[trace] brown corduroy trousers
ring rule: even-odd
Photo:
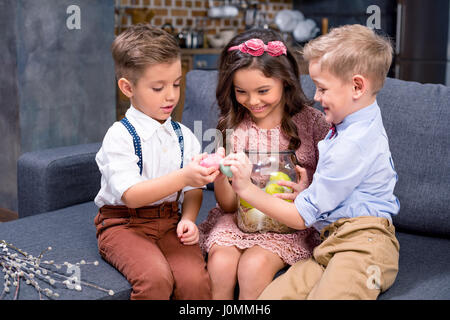
[[[179,240],[176,233],[176,228],[180,218],[178,210],[178,204],[174,202],[154,207],[146,207],[135,209],[130,209],[124,206],[103,206],[94,220],[96,226],[99,251],[103,258],[124,275],[132,287],[131,299],[144,299],[151,300],[173,299],[184,300],[211,299],[211,285],[204,258],[198,245],[183,245]]]

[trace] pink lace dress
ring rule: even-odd
[[[235,212],[231,213],[225,212],[217,205],[210,211],[206,220],[199,225],[200,237],[199,244],[204,254],[208,253],[213,244],[224,246],[235,246],[241,249],[246,249],[256,245],[275,253],[286,263],[291,265],[300,260],[309,258],[314,248],[320,241],[318,234],[314,227],[285,234],[271,232],[259,233],[247,233],[240,230],[237,225]],[[318,161],[318,154],[317,143],[324,138],[330,126],[319,111],[311,107],[305,107],[292,118],[298,128],[298,133],[302,144],[295,152],[300,165],[307,170],[310,184]],[[288,149],[289,139],[281,133],[279,126],[272,129],[259,129],[248,115],[231,136],[232,151],[236,152],[244,150],[261,150],[268,151],[278,147],[280,151]]]

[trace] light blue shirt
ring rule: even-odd
[[[376,100],[374,103],[347,116],[340,124],[336,125],[337,134],[331,138],[331,130],[324,139],[318,143],[319,159],[311,185],[296,197],[295,204],[307,227],[313,226],[319,231],[325,226],[342,218],[349,218],[361,216],[371,216],[382,217],[392,220],[391,216],[398,213],[400,204],[393,192],[398,177],[393,165],[386,132],[382,122],[381,113]]]

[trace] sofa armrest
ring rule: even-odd
[[[58,209],[93,200],[100,189],[100,182],[101,176],[95,161],[95,156],[102,144],[98,143],[92,143],[44,150],[25,153],[21,155],[18,161],[18,209],[20,218]]]

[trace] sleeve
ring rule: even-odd
[[[103,141],[102,146],[96,157],[96,161],[100,171],[106,182],[112,194],[116,199],[120,200],[124,192],[132,186],[144,180],[143,179],[140,174],[138,164],[139,158],[135,154],[132,137],[131,136],[123,125],[117,122],[107,132]]]
[[[326,153],[322,155],[310,186],[296,197],[295,204],[298,211],[304,220],[307,227],[311,226],[323,215],[327,215],[335,209],[350,196],[357,186],[362,182],[367,171],[366,165],[361,148],[355,142],[348,140],[343,140],[328,149]]]

